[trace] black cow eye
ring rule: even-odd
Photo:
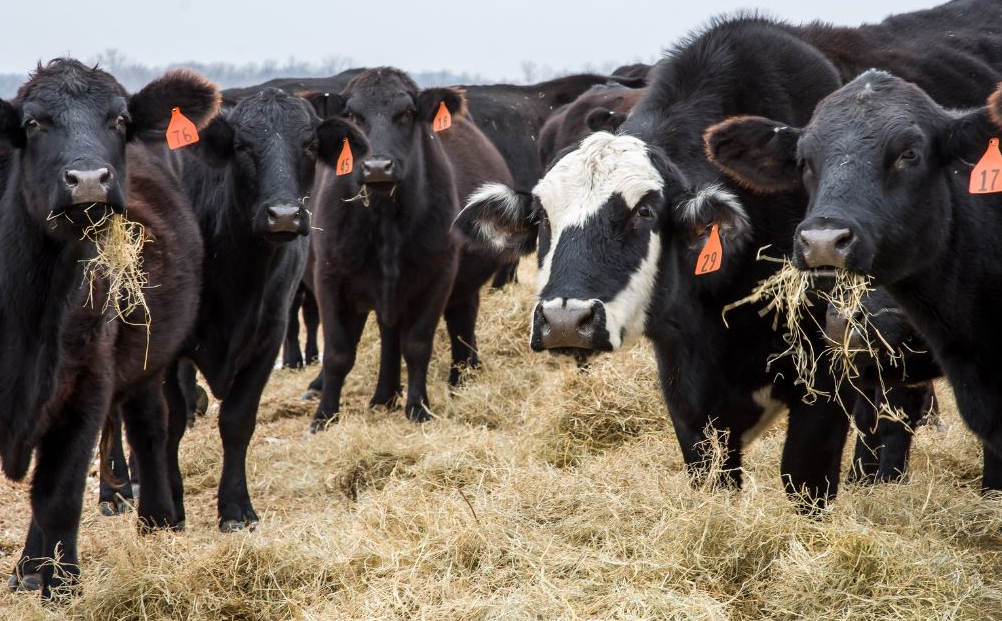
[[[637,217],[644,219],[653,219],[655,215],[654,209],[648,205],[642,205],[636,209],[636,213]]]
[[[318,148],[318,144],[317,139],[309,142],[305,145],[304,149],[308,154],[313,155],[317,154]]]
[[[411,123],[414,118],[414,109],[408,109],[401,113],[398,118],[401,123]]]
[[[918,153],[913,149],[906,149],[900,154],[899,159],[900,162],[906,162],[911,163],[918,159]]]
[[[37,130],[40,126],[37,120],[33,118],[28,118],[24,121],[23,125],[26,130]]]
[[[346,117],[349,122],[356,124],[362,123],[365,119],[360,115],[349,111]]]

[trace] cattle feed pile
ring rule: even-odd
[[[255,532],[220,534],[216,524],[216,490],[222,457],[215,414],[198,421],[180,447],[189,508],[186,532],[137,536],[134,517],[101,518],[89,483],[81,529],[82,595],[59,605],[44,604],[34,595],[0,593],[0,619],[26,621],[65,619],[167,620],[386,619],[694,619],[703,620],[1002,619],[1002,499],[979,496],[980,446],[958,419],[947,384],[939,383],[945,429],[919,428],[905,485],[845,486],[829,511],[816,520],[794,512],[777,474],[784,435],[780,427],[767,432],[745,453],[745,488],[738,491],[691,485],[659,389],[652,351],[644,345],[594,360],[584,372],[566,360],[530,352],[527,337],[535,270],[525,261],[516,286],[485,296],[480,330],[484,369],[451,394],[445,385],[450,357],[443,328],[437,335],[429,385],[436,421],[420,427],[405,420],[402,412],[366,408],[379,358],[378,330],[370,323],[363,335],[355,370],[347,380],[342,420],[323,434],[306,433],[312,406],[297,399],[313,372],[276,371],[266,391],[248,461],[250,487],[263,520]],[[25,484],[0,483],[0,564],[9,567],[20,550],[28,516]]]

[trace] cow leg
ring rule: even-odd
[[[40,566],[43,560],[43,541],[42,532],[33,519],[30,523],[23,551],[8,581],[9,590],[13,592],[22,591],[36,591],[42,588],[42,577]]]
[[[445,311],[444,315],[451,343],[452,363],[448,379],[450,386],[457,386],[462,378],[462,369],[476,369],[480,367],[480,362],[476,342],[475,329],[479,308],[479,293],[475,293],[469,299],[450,302]]]
[[[177,364],[177,369],[175,373],[185,401],[186,421],[189,428],[193,426],[198,412],[199,390],[197,383],[197,372],[194,364],[188,361],[182,361]]]
[[[22,561],[26,558],[45,559],[37,566],[41,577],[42,596],[49,597],[52,589],[75,583],[79,575],[77,540],[87,473],[100,428],[110,407],[110,391],[98,389],[80,394],[68,404],[58,416],[56,426],[45,434],[36,446],[36,463],[31,489],[32,527],[39,530],[35,533],[29,532]],[[58,560],[58,566],[49,559]]]
[[[390,326],[379,320],[380,344],[381,348],[380,357],[380,366],[375,394],[370,401],[370,407],[378,405],[394,407],[402,395],[401,376],[401,341],[399,325]]]
[[[405,414],[408,419],[414,422],[425,422],[431,419],[430,404],[427,392],[427,374],[433,347],[434,335],[439,319],[443,313],[448,294],[452,286],[452,279],[442,279],[436,284],[437,290],[429,291],[427,295],[415,300],[404,315],[408,320],[403,330],[402,350],[408,373],[408,387]]]
[[[695,485],[702,485],[713,472],[714,456],[713,440],[723,452],[717,479],[714,483],[728,487],[740,488],[742,483],[741,469],[742,459],[742,450],[739,434],[717,434],[715,438],[708,437],[705,428],[696,429],[680,417],[670,412],[674,429],[681,448],[687,471]]]
[[[119,407],[111,411],[102,432],[100,444],[101,450],[100,454],[101,466],[99,476],[99,510],[103,516],[112,516],[127,512],[134,501],[129,464],[126,458],[122,436],[121,412]]]
[[[304,367],[303,353],[300,348],[299,337],[300,328],[299,317],[299,311],[302,306],[306,289],[304,285],[300,282],[293,296],[289,309],[289,314],[283,350],[283,367],[296,369]]]
[[[885,402],[891,412],[904,413],[906,421],[899,421],[881,417],[877,421],[877,433],[880,438],[881,447],[877,480],[883,482],[899,482],[906,469],[915,428],[924,415],[924,408],[929,393],[925,384],[917,386],[898,386],[890,389],[886,395],[881,395],[880,399]]]
[[[833,402],[806,404],[798,400],[791,406],[787,434],[781,464],[781,474],[787,491],[801,510],[811,513],[824,508],[828,502],[837,496],[842,453],[850,423],[848,417],[839,405]]]
[[[322,385],[320,401],[311,424],[311,431],[316,432],[324,429],[332,422],[336,421],[340,406],[340,398],[346,376],[354,365],[358,343],[364,328],[368,313],[359,313],[349,308],[340,300],[335,300],[333,304],[324,305],[323,323],[325,334],[324,355],[321,375],[318,379]],[[329,308],[341,304],[342,308]],[[313,390],[317,379],[309,388]]]
[[[500,267],[495,274],[491,285],[493,289],[501,289],[508,284],[518,282],[517,274],[518,264],[517,257],[515,260]]]
[[[996,454],[994,450],[987,445],[983,445],[983,465],[982,492],[998,491],[1002,491],[1002,457]]]
[[[247,487],[246,472],[246,455],[256,424],[256,417],[261,397],[270,375],[278,343],[271,356],[265,355],[253,364],[241,370],[236,376],[231,390],[220,406],[219,429],[223,446],[223,465],[218,494],[218,510],[220,530],[224,532],[238,531],[246,527],[253,530],[259,519],[253,508]]]
[[[142,489],[137,505],[138,523],[141,532],[147,532],[152,529],[173,527],[177,523],[168,471],[167,451],[168,443],[168,406],[163,389],[163,378],[158,377],[141,388],[134,389],[122,408],[128,439],[136,458]]]
[[[852,414],[856,429],[856,438],[854,453],[848,478],[848,482],[861,483],[871,483],[875,480],[880,464],[880,439],[877,433],[877,414],[875,406],[867,396],[857,395],[854,405]]]
[[[170,526],[175,530],[184,530],[186,518],[184,504],[184,493],[183,482],[179,462],[179,448],[181,440],[187,428],[187,402],[181,386],[176,368],[168,369],[163,386],[163,392],[168,410],[166,452],[167,474],[170,487],[174,512],[174,523]]]
[[[304,357],[306,365],[311,365],[319,362],[318,336],[318,331],[320,324],[320,313],[316,298],[313,293],[309,288],[304,288],[304,292],[302,302],[302,307],[303,321],[306,333],[306,340]]]

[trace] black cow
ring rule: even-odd
[[[632,63],[634,64],[623,65],[612,71],[611,75],[620,77],[633,78],[637,78],[646,80],[651,69],[652,65],[644,63]]]
[[[111,75],[64,58],[40,66],[11,102],[0,101],[0,133],[16,147],[6,168],[6,192],[0,200],[0,295],[5,301],[0,313],[0,452],[5,475],[16,480],[24,477],[34,453],[35,465],[31,494],[32,518],[23,552],[9,583],[13,590],[41,588],[44,594],[79,575],[77,536],[87,470],[101,425],[112,408],[122,408],[131,445],[145,449],[137,462],[145,483],[137,511],[143,528],[171,525],[175,516],[165,469],[167,420],[162,381],[196,314],[202,250],[198,229],[183,193],[160,147],[139,142],[142,137],[162,143],[173,106],[199,125],[216,112],[219,96],[215,86],[189,71],[171,71],[131,97]],[[104,276],[95,280],[93,303],[87,303],[89,287],[82,286],[83,262],[95,256],[96,248],[80,231],[112,212],[142,224],[150,241],[144,248],[142,267],[150,282],[144,293],[152,322],[148,334],[141,309],[119,320],[101,303],[109,288]],[[50,560],[60,556],[58,572]]]
[[[716,159],[731,174],[764,191],[782,187],[804,187],[810,196],[808,211],[795,236],[795,263],[803,269],[837,267],[872,275],[891,295],[927,341],[953,387],[961,417],[984,443],[983,489],[1002,490],[1002,330],[997,319],[1002,311],[1002,244],[1002,201],[998,194],[976,195],[968,191],[973,165],[985,151],[990,137],[1002,135],[1002,93],[995,91],[986,107],[963,113],[944,109],[915,85],[881,71],[868,71],[823,101],[803,130],[760,117],[736,119],[707,138]],[[972,183],[975,190],[991,184],[1000,166],[997,160],[982,179],[979,171]]]
[[[340,176],[327,169],[315,200],[316,228],[311,244],[316,260],[314,281],[325,337],[322,378],[310,388],[323,387],[313,426],[315,431],[337,417],[343,381],[353,365],[358,341],[369,313],[375,309],[381,340],[381,366],[372,404],[391,405],[400,397],[401,352],[408,367],[408,388],[405,413],[410,420],[424,421],[430,418],[426,379],[434,332],[443,310],[452,346],[451,386],[459,382],[462,369],[479,365],[475,334],[480,288],[500,265],[494,257],[460,252],[460,244],[448,232],[458,209],[458,199],[484,181],[512,182],[502,156],[465,116],[463,94],[449,87],[420,90],[406,74],[392,68],[379,68],[357,75],[340,95],[313,97],[323,108],[338,110],[338,116],[327,119],[332,131],[322,138],[322,146],[337,156],[346,139],[355,157],[354,171]],[[433,133],[432,121],[444,109],[451,113],[452,128]]]
[[[315,296],[311,288],[311,284],[304,280],[298,286],[291,305],[283,350],[282,365],[286,368],[299,369],[319,362],[318,330],[320,325],[319,310]],[[301,309],[306,336],[305,348],[301,348],[299,339],[300,327],[299,317]]]
[[[344,89],[349,80],[366,69],[360,68],[353,68],[332,76],[315,78],[276,78],[255,86],[229,88],[222,91],[223,103],[226,107],[232,107],[244,99],[268,88],[277,88],[293,95],[305,92],[324,92],[337,93]]]
[[[538,150],[540,164],[546,168],[556,155],[568,147],[578,143],[591,133],[598,131],[615,132],[626,119],[628,113],[644,94],[647,89],[601,84],[592,87],[572,102],[564,106],[547,120],[540,131]]]
[[[926,416],[936,412],[935,392],[931,380],[941,377],[941,372],[926,344],[884,288],[876,288],[865,295],[860,308],[851,322],[832,306],[828,308],[825,330],[832,342],[842,343],[855,352],[852,363],[859,373],[851,382],[858,391],[853,408],[857,437],[849,479],[858,482],[898,481],[905,472],[914,430]],[[863,328],[864,332],[860,334],[854,324]],[[876,351],[874,356],[867,351],[871,347]],[[905,420],[899,420],[896,415],[903,415]]]
[[[247,491],[245,457],[254,428],[260,398],[283,341],[291,301],[304,272],[310,223],[309,199],[318,159],[332,147],[322,147],[318,134],[322,126],[311,105],[301,98],[267,87],[214,119],[205,129],[197,147],[180,154],[184,185],[195,210],[206,246],[199,318],[182,354],[201,370],[214,396],[220,400],[219,426],[224,452],[218,499],[219,528],[226,532],[254,526],[258,520]],[[167,387],[171,419],[168,449],[172,485],[179,524],[184,521],[183,488],[177,457],[179,443],[185,430],[188,410],[179,384],[169,381]]]
[[[728,313],[726,327],[720,312],[775,269],[772,264],[755,260],[758,249],[771,243],[776,254],[790,253],[793,225],[803,212],[804,197],[796,194],[764,199],[745,191],[728,189],[720,172],[702,156],[702,129],[738,110],[769,110],[791,121],[808,118],[815,103],[838,86],[838,73],[827,59],[776,24],[755,18],[720,23],[670,53],[654,70],[649,88],[616,135],[598,131],[555,162],[529,197],[500,187],[480,194],[460,215],[455,226],[477,245],[515,253],[538,226],[539,301],[533,311],[531,347],[582,354],[615,349],[644,336],[654,343],[662,387],[687,465],[701,476],[707,467],[706,440],[718,430],[729,432],[725,441],[727,479],[739,485],[743,448],[785,408],[791,410],[781,469],[790,493],[805,492],[809,505],[835,495],[848,419],[837,405],[821,398],[813,407],[804,403],[805,392],[787,360],[765,369],[769,355],[785,348],[781,336],[752,308],[738,308]],[[723,268],[707,275],[694,276],[701,248],[706,245],[711,225],[718,225],[723,247]],[[817,376],[824,390],[833,390],[833,379],[823,372]],[[810,336],[818,348],[824,339],[819,329]],[[823,307],[811,309],[823,321]]]

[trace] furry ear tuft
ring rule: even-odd
[[[176,107],[181,113],[195,124],[198,129],[205,127],[218,113],[221,101],[221,94],[217,86],[200,74],[186,69],[174,69],[167,72],[161,77],[151,82],[130,97],[128,107],[132,120],[129,129],[129,138],[148,132],[165,132],[170,121],[172,109]]]

